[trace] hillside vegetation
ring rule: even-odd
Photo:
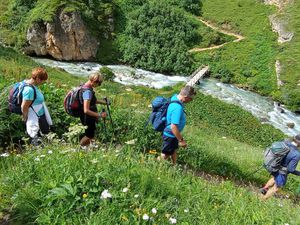
[[[147,106],[156,95],[170,96],[181,88],[183,84],[158,90],[137,87],[125,88],[121,85],[106,81],[97,91],[97,97],[108,96],[112,101],[111,108],[114,128],[107,122],[105,131],[102,121],[97,126],[98,133],[96,139],[99,146],[92,151],[81,151],[77,144],[82,128],[77,125],[79,121],[66,115],[63,109],[63,97],[69,89],[85,79],[73,77],[63,71],[47,68],[51,81],[41,87],[54,120],[56,132],[45,138],[45,148],[33,149],[26,144],[27,140],[23,138],[23,153],[19,154],[17,146],[11,145],[13,140],[19,140],[25,135],[20,117],[7,112],[6,97],[1,98],[0,118],[2,122],[0,126],[1,142],[10,153],[9,157],[0,157],[0,219],[9,216],[13,224],[169,224],[176,219],[178,224],[228,224],[228,220],[232,224],[297,224],[300,220],[298,213],[300,207],[289,200],[272,199],[267,202],[262,202],[255,193],[244,188],[236,186],[235,182],[251,183],[257,188],[269,178],[265,170],[252,174],[262,163],[262,151],[271,142],[284,137],[282,133],[268,125],[263,125],[249,113],[233,105],[228,105],[216,99],[199,93],[194,101],[187,105],[188,123],[184,135],[189,145],[189,149],[179,150],[180,166],[174,168],[167,162],[159,162],[153,159],[160,153],[161,138],[159,133],[154,133],[150,127],[144,128],[150,110]],[[0,82],[1,96],[7,96],[6,87],[11,84],[26,77],[37,64],[12,49],[0,47]],[[291,176],[283,193],[295,198],[299,192],[299,178]],[[197,171],[204,171],[208,173],[223,176],[225,180],[219,184],[214,184],[197,177]],[[105,200],[103,190],[107,190],[113,197]],[[135,139],[134,145],[126,145],[125,142]],[[143,220],[145,213],[153,219]],[[182,169],[184,165],[192,170],[188,172]],[[157,208],[157,213],[152,213],[152,208]]]

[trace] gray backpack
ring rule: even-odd
[[[284,172],[287,169],[283,167],[282,168],[281,164],[285,156],[289,153],[290,149],[288,145],[287,146],[287,141],[282,141],[280,142],[276,142],[272,143],[272,145],[265,150],[264,155],[264,166],[268,172],[273,173],[280,171]]]

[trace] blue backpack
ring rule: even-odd
[[[170,100],[172,99],[159,96],[152,101],[152,112],[150,116],[147,125],[150,121],[155,131],[157,131],[162,132],[165,128],[167,126],[166,122],[167,120],[166,118],[168,106],[172,103],[176,103],[181,105],[182,107],[182,103],[179,101],[172,101]]]
[[[35,101],[36,97],[37,96],[36,91],[33,85],[25,83],[26,82],[19,82],[15,84],[14,84],[12,88],[10,89],[9,94],[9,111],[12,113],[14,113],[22,115],[21,106],[23,95],[22,97],[22,92],[24,89],[24,87],[29,86],[34,89],[34,98],[30,106],[31,106],[34,101]]]

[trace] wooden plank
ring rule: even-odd
[[[189,86],[193,86],[199,82],[199,80],[203,78],[209,71],[209,66],[205,66],[204,68],[200,67],[189,77],[191,77],[189,81],[188,81],[186,85]]]

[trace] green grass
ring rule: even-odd
[[[117,83],[105,82],[102,86],[96,89],[98,97],[107,96],[112,100],[111,109],[118,140],[113,144],[103,136],[108,135],[107,139],[114,138],[104,132],[100,122],[98,126],[98,134],[97,139],[104,142],[96,152],[72,152],[79,147],[72,145],[71,140],[66,143],[60,139],[55,139],[49,142],[44,149],[28,149],[21,155],[12,154],[9,158],[0,157],[0,218],[9,212],[13,224],[145,224],[169,224],[166,213],[176,218],[179,224],[229,224],[268,224],[297,224],[300,219],[298,213],[300,207],[285,200],[273,199],[265,203],[247,189],[235,186],[235,181],[251,182],[258,186],[264,183],[270,176],[263,170],[251,176],[247,176],[262,164],[262,154],[264,147],[274,140],[284,137],[282,133],[268,125],[263,125],[249,113],[233,105],[229,105],[211,97],[200,94],[186,107],[188,124],[183,135],[189,143],[189,149],[179,151],[179,161],[196,171],[204,171],[208,173],[224,176],[227,180],[219,184],[212,184],[183,171],[181,167],[173,168],[167,163],[159,163],[153,159],[154,155],[140,154],[151,149],[161,150],[161,135],[143,127],[150,112],[148,106],[151,100],[158,95],[170,96],[179,91],[183,84],[158,90],[132,86],[131,90]],[[51,112],[55,115],[55,122],[60,124],[65,134],[72,125],[69,117],[63,112],[61,100],[68,89],[86,79],[71,76],[65,72],[55,69],[46,68],[50,75],[50,82],[42,88]],[[12,50],[0,47],[0,88],[4,87],[28,76],[36,63]],[[284,192],[294,195],[299,191],[299,179],[291,175]],[[13,120],[11,115],[2,114],[0,128],[8,122],[21,121],[17,116]],[[113,196],[112,202],[100,199],[101,192],[107,188]],[[145,212],[155,220],[146,222],[142,218]],[[124,145],[124,142],[136,138],[136,144],[131,146]],[[151,208],[158,208],[157,215],[151,215]],[[128,193],[121,192],[124,187],[130,188]],[[87,198],[83,199],[83,194],[88,194]],[[282,202],[284,206],[284,210],[279,206]],[[54,154],[47,154],[50,149]],[[79,120],[71,120],[77,124]],[[137,193],[140,198],[134,198]],[[184,209],[190,209],[187,214]],[[75,143],[78,138],[75,134]],[[34,160],[38,157],[39,161]]]
[[[1,198],[0,211],[9,209],[13,224],[27,224],[31,223],[42,224],[170,224],[168,217],[176,218],[178,224],[228,224],[228,220],[232,224],[297,224],[300,219],[298,214],[299,206],[292,205],[289,201],[274,199],[263,203],[256,195],[242,188],[236,187],[232,182],[228,181],[217,184],[212,184],[183,171],[179,168],[173,168],[167,163],[160,163],[154,160],[151,155],[140,155],[126,147],[122,148],[117,153],[113,147],[106,151],[98,150],[94,152],[72,152],[72,147],[68,145],[57,145],[53,144],[41,150],[30,151],[20,156],[11,156],[7,158],[1,158],[1,171],[6,171],[0,175],[0,194]],[[100,198],[101,194],[106,188],[112,195],[112,200],[105,200]],[[145,213],[154,219],[147,222],[142,219]],[[151,213],[152,208],[157,208],[157,214]],[[123,188],[129,188],[128,192],[123,192]],[[284,204],[284,211],[278,204]],[[48,154],[49,149],[54,154]],[[82,194],[88,195],[85,199]]]
[[[300,33],[300,29],[298,21],[299,21],[300,9],[300,5],[299,1],[295,1],[286,9],[285,13],[281,17],[285,22],[286,20],[288,25],[287,29],[294,33],[292,41],[280,45],[280,52],[278,57],[280,61],[282,66],[282,70],[280,79],[282,79],[285,83],[282,89],[285,94],[283,97],[283,100],[289,102],[289,104],[294,106],[293,109],[298,111],[300,108],[299,104],[300,96],[299,86],[298,86],[300,78],[300,72],[299,74],[300,66],[299,60],[300,54],[300,39],[299,35]]]
[[[276,80],[274,64],[275,64],[276,48],[275,46],[276,36],[272,31],[268,19],[268,15],[272,13],[271,9],[261,3],[252,0],[240,1],[236,0],[224,3],[224,1],[219,0],[215,1],[203,1],[202,16],[204,19],[215,23],[220,27],[224,26],[232,31],[242,35],[247,38],[239,43],[231,43],[218,50],[203,52],[195,54],[195,59],[202,64],[207,64],[211,65],[213,76],[218,76],[221,69],[227,69],[231,78],[229,82],[238,83],[263,94],[272,94],[276,89]]]

